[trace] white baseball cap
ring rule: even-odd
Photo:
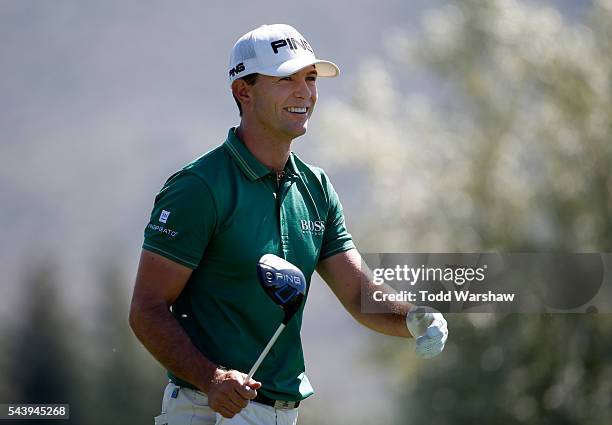
[[[257,73],[272,76],[288,76],[310,65],[315,65],[318,75],[322,77],[334,77],[339,75],[339,69],[334,63],[316,58],[312,47],[298,31],[290,25],[282,24],[275,24],[271,25],[263,25],[243,35],[234,45],[231,52],[229,68],[229,78],[230,84],[235,80],[250,74]]]

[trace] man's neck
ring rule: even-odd
[[[283,140],[268,133],[263,129],[258,129],[254,126],[247,125],[243,120],[236,131],[236,135],[245,145],[254,156],[264,165],[270,169],[278,173],[283,171],[290,154],[292,139]]]

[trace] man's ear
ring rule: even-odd
[[[243,109],[247,105],[252,101],[252,95],[250,87],[245,81],[241,79],[236,79],[238,80],[233,81],[231,86],[232,92],[234,96],[241,104]]]

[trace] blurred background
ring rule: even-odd
[[[0,333],[0,403],[19,402],[71,403],[71,424],[150,424],[160,408],[165,372],[136,341],[127,325],[127,311],[144,229],[157,191],[172,171],[221,143],[239,117],[225,77],[229,52],[238,36],[266,22],[296,25],[320,57],[335,61],[343,71],[340,79],[319,79],[319,102],[307,135],[294,142],[295,151],[306,161],[326,168],[342,200],[349,227],[361,252],[612,252],[612,1],[431,0],[264,2],[13,0],[0,0],[0,135],[0,197],[2,204]],[[411,341],[374,334],[354,323],[319,278],[315,278],[306,309],[303,332],[307,371],[317,393],[300,407],[300,424],[612,424],[612,316],[584,308],[584,314],[497,315],[449,314],[450,339],[443,356],[428,362],[416,359]]]

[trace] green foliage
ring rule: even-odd
[[[418,372],[401,397],[402,417],[411,419],[397,423],[470,424],[476,420],[484,424],[608,424],[612,419],[609,403],[612,392],[612,339],[603,337],[612,331],[612,321],[593,315],[511,315],[504,317],[475,313],[450,315],[449,320],[452,339],[443,355],[428,363],[420,362]]]
[[[20,318],[13,318],[14,327],[1,330],[5,337],[3,348],[8,355],[4,361],[2,374],[8,382],[0,396],[3,403],[69,403],[78,397],[78,371],[75,366],[78,362],[78,353],[75,349],[75,339],[78,335],[79,329],[73,317],[67,313],[58,290],[58,273],[55,264],[50,260],[43,260],[31,266],[22,283],[24,301],[22,307],[15,310],[20,312]],[[7,420],[7,425],[24,423],[24,420]],[[39,420],[41,425],[50,421]]]
[[[86,425],[149,423],[160,410],[163,391],[166,380],[164,371],[139,344],[129,328],[127,317],[129,296],[127,289],[131,286],[115,261],[107,260],[102,266],[98,275],[100,282],[100,295],[90,294],[95,300],[93,309],[86,313],[73,311],[62,300],[57,269],[50,261],[32,265],[32,271],[23,282],[24,292],[24,305],[16,310],[22,312],[22,317],[15,321],[12,329],[3,328],[3,346],[9,351],[2,365],[3,375],[8,377],[9,383],[0,397],[1,402],[42,403],[70,403],[70,422]],[[40,425],[49,421],[38,421]],[[15,424],[25,423],[22,419]]]
[[[109,261],[98,274],[102,288],[98,304],[95,337],[93,341],[96,347],[96,352],[93,358],[94,365],[93,372],[89,378],[90,387],[99,389],[89,404],[97,406],[97,413],[90,416],[87,421],[92,425],[114,423],[123,424],[152,422],[152,417],[160,412],[163,389],[167,380],[163,370],[138,342],[128,325],[129,293],[125,290],[131,288],[116,262]]]
[[[365,242],[374,246],[384,240],[384,250],[428,251],[531,250],[590,251],[612,248],[611,196],[612,168],[612,44],[611,40],[612,8],[609,2],[597,1],[586,25],[567,22],[553,7],[507,0],[466,0],[452,2],[423,16],[423,31],[416,37],[401,32],[389,39],[393,57],[366,63],[355,84],[352,101],[333,103],[324,113],[323,140],[335,140],[319,147],[329,166],[361,166],[370,180],[364,186],[369,208],[361,222],[374,236]],[[414,75],[422,76],[418,81],[436,89],[426,97],[398,89]]]

